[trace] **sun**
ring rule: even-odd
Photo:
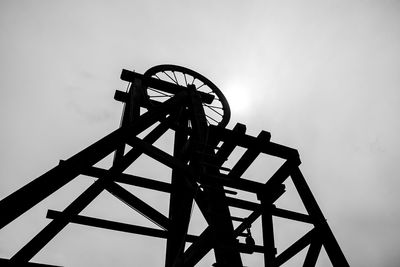
[[[225,88],[223,92],[229,104],[232,114],[237,115],[244,115],[249,112],[250,106],[250,98],[248,94],[248,92],[245,87],[244,87],[239,84],[233,84]]]

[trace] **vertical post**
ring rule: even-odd
[[[264,261],[265,267],[275,267],[276,250],[275,246],[274,237],[273,222],[272,211],[275,206],[271,203],[271,199],[266,195],[259,195],[259,199],[261,202],[262,212],[261,216],[262,222],[263,242],[264,252]]]
[[[214,244],[215,257],[217,262],[216,266],[223,267],[242,267],[242,262],[235,238],[233,234],[233,226],[228,205],[226,199],[223,187],[214,183],[208,183],[204,189],[204,192],[208,200],[209,216],[210,225],[215,233]],[[201,166],[206,154],[215,154],[214,150],[207,147],[208,143],[208,129],[206,117],[202,105],[201,98],[194,85],[189,85],[190,105],[190,111],[194,142],[195,142],[191,164],[193,163],[193,167],[201,181],[202,176],[215,171],[215,169]]]
[[[139,78],[135,78],[129,89],[128,98],[124,106],[123,114],[122,115],[120,127],[123,127],[133,123],[140,115],[140,107],[143,100],[143,94],[144,96],[142,82]],[[121,144],[116,150],[114,156],[114,164],[119,161],[120,161],[124,154],[125,148],[125,144]]]
[[[173,168],[172,172],[169,216],[171,223],[168,231],[165,267],[179,266],[183,266],[183,254],[185,245],[185,241],[188,229],[193,201],[193,196],[194,192],[189,188],[185,182],[186,177],[183,177],[181,173],[177,170]],[[176,119],[180,126],[175,133],[174,146],[174,157],[178,160],[187,163],[189,159],[185,159],[188,139],[188,118],[184,106],[180,111],[180,116]]]

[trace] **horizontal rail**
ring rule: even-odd
[[[95,218],[93,217],[79,215],[69,216],[65,215],[61,212],[53,210],[48,210],[46,217],[50,219],[59,219],[63,220],[67,219],[69,222],[83,225],[101,228],[111,230],[124,232],[166,239],[168,235],[168,231],[141,226],[118,222]],[[258,245],[252,246],[242,243],[238,243],[239,250],[243,253],[252,253],[254,252],[263,253],[263,247]],[[193,243],[200,237],[190,234],[186,234],[186,242]]]
[[[171,192],[171,185],[168,183],[138,176],[124,173],[116,174],[113,173],[113,180],[116,182],[127,184],[154,190],[169,193]],[[99,178],[109,175],[109,170],[104,169],[96,167],[89,167],[82,172],[83,175]]]
[[[290,159],[300,161],[299,154],[297,150],[289,147],[272,142],[269,140],[271,136],[269,132],[263,132],[263,138],[261,139],[233,130],[210,125],[210,131],[213,136],[222,141],[227,142],[227,141],[231,142],[235,145],[245,148],[250,148],[255,149],[261,153],[285,159]]]

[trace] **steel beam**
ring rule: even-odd
[[[18,264],[25,263],[29,261],[56,235],[68,224],[69,220],[53,220],[30,241],[21,249],[10,259],[13,263]],[[103,183],[107,180],[99,179],[93,184],[64,210],[64,212],[68,217],[72,215],[77,214],[83,210],[96,196],[102,192],[104,188],[104,184]]]
[[[184,254],[184,266],[189,267],[195,266],[210,250],[213,247],[215,235],[212,228],[209,225],[201,234],[196,242],[194,242],[191,246],[187,248]]]
[[[118,222],[107,220],[95,218],[88,216],[79,215],[69,216],[66,215],[62,212],[52,210],[48,210],[47,214],[47,218],[58,220],[69,220],[70,223],[74,223],[89,226],[101,228],[111,230],[123,232],[143,235],[160,238],[167,238],[167,231],[164,230],[147,227]],[[192,235],[188,235],[187,238],[188,242],[193,242],[197,237]]]
[[[233,236],[233,226],[230,213],[224,191],[222,186],[210,180],[207,184],[217,189],[218,190],[212,190],[205,186],[204,191],[208,199],[209,217],[210,225],[213,229],[216,237],[215,239],[214,246],[215,257],[218,265],[222,266],[237,267],[242,266],[242,261],[236,244],[236,240]],[[191,100],[190,113],[191,124],[193,128],[193,136],[195,139],[195,144],[194,151],[207,154],[215,154],[214,150],[208,146],[208,128],[205,113],[201,101],[202,101],[194,86],[189,88],[189,99]],[[208,168],[201,165],[203,161],[202,155],[198,153],[194,153],[194,157],[190,160],[196,172],[200,177],[201,183],[207,172],[213,173],[218,171],[214,168]]]
[[[202,181],[206,184],[211,183],[211,182],[219,185],[220,186],[225,186],[253,193],[258,193],[263,190],[264,184],[250,180],[239,178],[231,179],[233,178],[227,175],[228,174],[217,173],[213,174],[209,174],[207,173],[202,177]]]
[[[211,163],[219,167],[223,165],[223,163],[227,160],[229,156],[233,151],[237,145],[237,140],[238,140],[242,139],[245,135],[246,130],[246,126],[242,124],[237,123],[231,131],[235,136],[235,138],[226,138],[221,146],[218,150],[215,156],[216,156],[216,160],[211,160],[210,164]],[[221,140],[220,136],[215,136],[215,131],[212,131],[213,128],[210,125],[209,137],[210,135],[210,140],[209,144],[214,146],[215,148]]]
[[[29,262],[45,245],[69,223],[73,222],[85,225],[167,239],[165,267],[195,266],[213,247],[218,266],[242,267],[241,253],[264,253],[265,266],[272,267],[280,266],[309,245],[304,266],[315,266],[323,245],[334,267],[349,266],[336,240],[298,167],[301,163],[297,150],[270,141],[270,133],[263,131],[256,138],[245,134],[246,126],[238,124],[231,130],[209,124],[202,105],[213,103],[214,96],[197,90],[194,84],[185,87],[129,71],[123,70],[120,78],[133,83],[128,93],[116,92],[115,99],[125,103],[123,116],[120,128],[67,160],[9,196],[0,201],[0,229],[80,174],[99,178],[62,212],[49,210],[47,216],[53,219],[47,226],[9,260],[0,259],[0,264],[8,266],[47,266]],[[81,211],[105,189],[161,228],[156,229],[78,215]],[[314,228],[277,256],[274,238],[273,216],[313,224]],[[123,173],[142,153],[172,169],[171,184]],[[260,153],[285,159],[284,163],[265,184],[241,178]],[[168,218],[164,215],[125,189],[117,183],[129,184],[171,194]],[[308,214],[277,208],[272,204],[285,192],[284,181],[291,177]],[[188,230],[193,200],[197,203],[209,226],[198,237],[188,234]],[[264,246],[239,243],[237,237],[245,235],[244,231],[261,216]],[[170,129],[175,131],[174,151],[172,156],[152,144]],[[237,193],[223,188],[228,187],[257,194],[261,204],[238,198],[226,197],[230,193]],[[231,170],[221,167],[237,146],[245,148],[245,152]],[[147,99],[145,90],[149,87],[171,94],[171,98],[164,102]],[[112,167],[108,170],[92,166],[114,151],[115,155]],[[231,217],[229,206],[253,211],[247,218]],[[161,123],[142,139],[136,136],[159,122]],[[140,107],[147,107],[148,111],[140,116]],[[233,220],[242,222],[238,227],[233,228]],[[186,242],[194,243],[184,252]],[[131,150],[125,153],[126,145],[133,146]]]
[[[189,266],[193,266],[204,256],[212,249],[213,245],[213,241],[215,238],[212,233],[211,227],[208,227],[201,235],[201,244],[194,244],[185,251],[184,255],[185,259],[188,258]],[[273,179],[270,183],[262,184],[262,187],[265,192],[276,192],[269,197],[269,199],[272,203],[284,193],[284,186],[282,183],[285,181],[289,174],[288,170],[289,162],[281,166],[281,167],[270,180]],[[234,229],[233,234],[233,238],[235,238],[242,234],[247,228],[249,228],[254,221],[261,216],[263,211],[260,205],[257,209],[252,212],[248,217],[244,219],[238,227]],[[207,218],[206,214],[205,216],[206,220]],[[229,201],[229,198],[226,199]]]
[[[307,233],[302,237],[295,242],[284,251],[277,256],[275,261],[274,266],[280,266],[290,259],[291,258],[298,253],[308,245],[311,243],[312,239],[315,235],[316,230],[314,228]]]
[[[168,234],[166,249],[165,267],[179,266],[183,266],[183,254],[185,246],[185,242],[189,225],[195,191],[190,187],[189,187],[184,174],[183,175],[179,168],[173,168],[171,178],[171,189],[169,211],[169,218],[171,222]],[[190,160],[186,157],[189,147],[188,142],[189,122],[184,108],[182,108],[179,117],[175,122],[180,125],[180,129],[175,131],[174,146],[173,154],[177,161],[181,161],[185,164]]]
[[[247,149],[247,150],[233,167],[231,171],[229,172],[228,176],[231,177],[235,178],[237,177],[241,177],[244,173],[250,166],[253,162],[259,155],[262,152],[259,150],[259,146],[255,147],[251,147]],[[267,131],[262,131],[258,136],[256,139],[260,144],[269,142],[270,135]]]
[[[168,183],[139,176],[123,173],[115,174],[113,180],[116,182],[136,186],[162,192],[169,193],[171,192],[171,185]],[[88,176],[97,178],[101,178],[105,176],[109,175],[109,170],[104,169],[96,167],[89,167],[82,172],[82,174]]]
[[[318,257],[322,247],[322,243],[317,241],[318,240],[313,240],[310,245],[304,261],[303,267],[312,267],[316,265]]]
[[[48,210],[46,217],[50,219],[63,220],[67,220],[71,223],[100,228],[110,230],[129,233],[142,235],[159,238],[168,239],[168,231],[147,227],[135,225],[113,221],[96,218],[88,216],[80,215],[68,216],[61,212],[53,210]],[[185,242],[191,243],[198,242],[201,238],[195,235],[187,234],[185,240]],[[238,243],[238,247],[241,253],[250,253],[250,249],[249,246],[243,243]],[[262,253],[262,246],[255,246],[254,252]]]
[[[272,214],[272,215],[283,218],[312,224],[314,223],[312,219],[309,215],[296,212],[279,208],[278,208],[274,206],[271,210]]]
[[[38,252],[57,234],[68,224],[68,221],[53,220],[38,234],[10,259],[12,261],[18,263],[28,262]],[[180,95],[173,97],[166,102],[165,109],[156,109],[151,112],[144,113],[136,122],[132,129],[132,125],[121,128],[114,132],[118,132],[119,142],[127,141],[127,137],[132,138],[131,134],[140,132],[151,125],[158,120],[162,120],[167,115],[165,112],[171,112],[170,108],[174,107],[178,103],[182,102],[186,97],[183,91]],[[63,211],[70,216],[78,214],[103,191],[107,183],[113,183],[111,176],[106,177],[98,180],[85,191]],[[98,157],[98,152],[104,150],[105,147],[112,151],[119,144],[114,142],[104,144],[100,142],[101,146],[99,145],[88,147],[92,149],[98,149],[99,151],[84,150],[83,156],[87,155],[88,159],[80,155],[79,159],[88,165],[81,166],[82,164],[78,166],[72,164],[70,159],[59,165],[65,168],[68,166],[67,171],[76,171],[76,168],[80,166],[79,171],[87,167],[92,166],[87,162],[95,156]],[[121,173],[126,168],[141,154],[132,149],[119,161],[112,166],[110,170],[110,175]],[[72,157],[73,163],[78,159]],[[92,154],[85,155],[90,152]],[[114,145],[114,148],[109,146]]]
[[[243,135],[239,133],[236,133],[232,130],[211,125],[209,127],[212,134],[222,141],[235,140],[237,146],[248,148],[254,148],[258,149],[262,153],[288,160],[299,157],[298,150],[272,142],[261,142],[255,137],[248,135]],[[269,133],[266,134],[270,135]]]
[[[165,216],[149,205],[119,185],[114,182],[110,182],[105,185],[105,189],[113,195],[122,201],[130,207],[138,212],[162,228],[167,230],[170,226],[170,220]]]
[[[311,217],[314,222],[315,226],[318,230],[321,236],[324,247],[333,266],[338,267],[345,267],[349,265],[339,245],[325,219],[315,199],[302,174],[299,168],[293,168],[291,175],[293,182],[301,198],[308,213]]]
[[[194,175],[193,170],[181,161],[176,160],[173,156],[169,154],[155,146],[144,141],[137,137],[133,137],[132,139],[128,141],[128,144],[138,149],[148,156],[160,162],[168,167],[172,168],[176,168],[180,170],[185,176],[193,177]],[[198,188],[193,183],[193,189]]]
[[[255,210],[259,208],[260,206],[260,204],[253,202],[237,198],[230,197],[226,197],[227,202],[229,206],[243,209],[250,210]]]
[[[161,107],[150,111],[144,114],[132,125],[120,128],[73,156],[61,164],[52,169],[21,188],[0,201],[0,214],[2,214],[0,221],[0,229],[2,228],[25,212],[69,182],[80,174],[86,168],[93,165],[108,155],[129,138],[141,132],[155,123],[163,119],[185,100],[186,96],[186,92],[182,92],[163,103]]]
[[[262,213],[261,218],[262,216],[262,228],[264,252],[264,261],[265,267],[275,267],[276,250],[275,246],[274,235],[273,220],[272,213],[273,205],[268,198],[261,198]]]
[[[127,126],[133,123],[140,115],[140,107],[141,107],[140,103],[144,101],[144,97],[143,88],[140,79],[135,79],[131,84],[127,97],[127,101],[124,105],[123,110],[120,126],[123,127]],[[123,157],[125,148],[125,144],[121,144],[115,151],[114,158],[114,163],[118,161]]]

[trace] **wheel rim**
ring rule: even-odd
[[[144,75],[148,77],[151,77],[165,81],[174,83],[178,85],[186,87],[191,84],[195,85],[196,90],[215,96],[213,102],[209,104],[203,102],[203,105],[207,121],[209,125],[214,125],[224,127],[228,124],[230,117],[230,107],[225,97],[215,84],[200,74],[190,69],[174,65],[157,65],[147,70]],[[152,87],[148,87],[147,90],[148,97],[152,100],[163,102],[174,95],[164,92],[162,92]]]

